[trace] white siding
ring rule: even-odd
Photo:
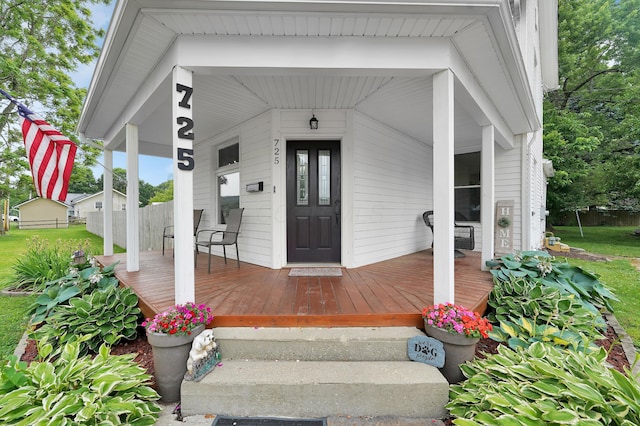
[[[522,230],[521,211],[522,213],[521,196],[522,190],[521,183],[522,177],[521,166],[521,153],[520,146],[515,146],[513,149],[505,150],[496,145],[495,155],[496,159],[495,164],[496,168],[495,173],[495,201],[510,200],[514,200],[513,225],[513,246],[514,250],[521,250],[522,238]]]
[[[216,160],[217,146],[235,138],[239,139],[240,159],[240,207],[245,208],[238,243],[241,261],[271,267],[271,249],[272,245],[271,224],[272,219],[271,204],[271,193],[268,189],[272,187],[271,169],[269,160],[270,150],[269,140],[271,127],[270,112],[254,118],[195,147],[196,171],[194,178],[194,208],[203,208],[204,212],[200,229],[209,229],[216,228],[217,195],[216,174]],[[263,181],[265,190],[257,193],[246,193],[246,184]],[[227,257],[235,258],[235,249],[227,250]],[[217,254],[222,255],[221,248]]]
[[[353,234],[354,266],[360,266],[408,254],[427,248],[430,236],[422,219],[422,213],[430,208],[432,195],[431,148],[411,138],[385,126],[359,113],[354,113],[354,120],[353,207],[354,236]]]
[[[530,168],[532,187],[530,198],[531,214],[530,246],[529,249],[536,249],[541,247],[543,242],[546,222],[545,212],[546,208],[546,182],[542,165],[542,138],[539,131],[533,136],[534,140],[530,148]]]

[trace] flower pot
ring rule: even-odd
[[[430,325],[425,322],[425,331],[427,335],[436,339],[442,342],[445,350],[445,364],[440,370],[450,384],[457,383],[465,379],[459,365],[474,358],[476,346],[480,339],[466,336],[461,334],[454,334],[442,329]]]
[[[180,390],[183,379],[187,369],[186,366],[193,339],[197,336],[205,329],[205,325],[200,325],[193,330],[190,335],[171,335],[160,333],[147,333],[147,338],[149,343],[152,347],[156,382],[158,392],[161,397],[161,401],[167,403],[171,403],[180,401]]]

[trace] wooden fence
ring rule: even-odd
[[[579,211],[579,215],[582,226],[636,226],[640,227],[640,212],[624,211],[615,211],[611,210],[607,211],[590,210],[588,211]],[[575,211],[573,212],[567,212],[558,222],[553,225],[577,226],[578,224]]]
[[[173,225],[173,201],[169,202],[153,205],[149,205],[139,209],[139,230],[140,250],[160,250],[162,247],[162,238],[164,226]],[[115,245],[126,248],[126,211],[113,211],[113,241]],[[99,236],[104,237],[103,223],[103,212],[92,212],[87,214],[86,222],[88,231]]]

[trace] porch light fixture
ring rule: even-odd
[[[314,130],[318,129],[318,120],[315,116],[315,114],[313,114],[311,119],[309,121],[310,129]]]

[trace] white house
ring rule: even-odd
[[[545,178],[542,154],[542,93],[557,86],[557,0],[414,0],[400,1],[357,0],[228,1],[206,0],[119,0],[87,95],[78,129],[84,137],[104,140],[106,167],[111,167],[113,150],[127,152],[127,229],[138,229],[138,155],[144,154],[174,158],[176,303],[194,299],[192,209],[204,208],[203,227],[218,227],[223,201],[233,201],[245,209],[240,242],[242,260],[276,269],[295,263],[330,263],[352,268],[422,250],[431,244],[431,236],[421,219],[423,211],[435,210],[434,248],[435,302],[453,301],[453,226],[457,211],[476,229],[476,250],[483,252],[481,266],[499,250],[520,250],[540,247],[545,227]],[[127,269],[133,272],[139,267],[138,232],[128,232]],[[112,254],[110,200],[105,200],[105,254]],[[104,191],[112,191],[112,180],[106,174]],[[498,219],[508,216],[508,227],[497,226]]]
[[[102,211],[104,207],[104,191],[100,191],[93,194],[83,194],[80,196],[72,199],[70,205],[70,209],[72,212],[71,216],[78,218],[86,218],[87,214],[91,212]],[[112,196],[111,205],[114,210],[126,210],[126,202],[127,196],[119,191],[112,189]]]

